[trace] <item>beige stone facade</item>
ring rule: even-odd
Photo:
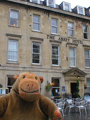
[[[8,83],[8,76],[12,76],[16,74],[20,74],[20,73],[25,71],[29,72],[33,72],[37,74],[39,76],[43,76],[44,80],[41,87],[42,91],[42,94],[46,95],[47,93],[45,89],[45,85],[47,84],[47,81],[51,83],[53,78],[59,81],[59,85],[56,91],[57,94],[57,90],[61,96],[63,94],[66,93],[71,93],[71,84],[77,82],[77,78],[79,75],[79,80],[80,96],[82,97],[84,96],[84,92],[88,92],[84,88],[84,84],[87,84],[87,78],[90,78],[90,66],[86,68],[85,61],[85,50],[89,51],[90,49],[90,17],[77,14],[72,12],[68,12],[63,10],[52,8],[45,6],[28,2],[16,0],[7,0],[7,2],[4,1],[0,2],[0,84],[2,84],[3,88],[7,88],[9,86]],[[18,42],[18,52],[17,50],[18,56],[17,61],[9,61],[8,58],[8,50],[9,40],[14,40]],[[32,45],[33,43],[40,44],[40,60],[39,64],[36,64],[32,63]],[[13,10],[18,11],[18,26],[10,25],[10,10]],[[52,46],[58,46],[58,65],[52,65]],[[40,18],[40,31],[37,31],[33,30],[33,15],[38,15]],[[76,61],[75,66],[71,67],[70,68],[70,63],[69,48],[75,48],[75,58],[74,60]],[[58,30],[57,34],[52,34],[52,30],[51,21],[53,19],[57,20],[57,26]],[[74,36],[69,38],[68,33],[68,22],[73,23],[74,27],[73,32],[74,30]],[[88,39],[84,39],[83,34],[83,30],[82,26],[88,26]],[[64,86],[65,90],[62,90],[62,86]]]

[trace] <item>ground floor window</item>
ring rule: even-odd
[[[87,78],[87,93],[90,93],[90,78]]]
[[[60,96],[60,79],[58,78],[52,78],[52,81],[50,81],[56,85],[52,86],[52,96]]]
[[[10,92],[15,81],[13,77],[14,76],[8,76],[7,79],[7,88],[9,89],[9,93]]]

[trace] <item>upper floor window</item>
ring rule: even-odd
[[[88,26],[83,26],[83,38],[88,39]]]
[[[77,10],[78,14],[86,15],[85,14],[84,7],[78,6],[77,5]]]
[[[85,50],[85,63],[86,67],[90,67],[90,50]]]
[[[17,62],[18,58],[18,41],[14,40],[9,40],[8,45],[8,61],[13,62]]]
[[[14,10],[10,10],[10,25],[14,26],[18,26],[19,24],[19,11]]]
[[[37,3],[39,4],[40,2],[40,0],[30,0],[30,2]]]
[[[59,47],[54,45],[52,47],[52,65],[59,65]]]
[[[34,13],[33,18],[33,30],[38,31],[40,31],[40,16],[39,15],[35,15]]]
[[[68,24],[68,33],[69,37],[74,37],[74,24],[70,22]]]
[[[41,54],[41,49],[40,51],[41,46],[40,48],[40,43],[33,43],[32,46],[32,63],[39,64],[40,64]]]
[[[70,47],[69,50],[69,57],[70,67],[76,67],[76,49],[72,47]]]
[[[46,0],[47,2],[47,6],[54,7],[55,7],[55,0]]]
[[[58,20],[56,19],[51,19],[52,32],[52,34],[58,34]]]

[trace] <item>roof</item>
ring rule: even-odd
[[[5,1],[15,3],[27,6],[30,7],[28,6],[32,7],[45,10],[57,13],[62,14],[73,17],[80,18],[78,19],[90,20],[90,17],[82,15],[77,14],[72,12],[65,11],[60,9],[49,7],[44,5],[38,4],[33,3],[24,1],[16,0],[2,0]]]

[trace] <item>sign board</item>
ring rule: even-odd
[[[65,86],[62,86],[62,92],[65,92]]]

